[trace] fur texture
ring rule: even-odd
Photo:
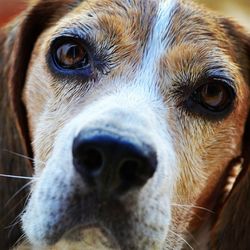
[[[18,20],[19,26],[12,25],[1,31],[0,63],[5,65],[0,74],[2,94],[0,116],[5,123],[1,125],[1,148],[34,157],[34,179],[31,189],[31,195],[22,218],[24,232],[34,249],[105,249],[179,249],[192,246],[205,248],[208,242],[216,249],[236,249],[240,238],[243,247],[249,244],[248,227],[242,220],[249,220],[248,210],[249,182],[249,139],[248,130],[250,62],[249,53],[249,37],[244,29],[233,22],[186,1],[103,0],[79,1],[74,0],[52,1],[47,0],[34,3]],[[119,136],[125,137],[137,144],[150,144],[157,151],[158,165],[154,175],[138,192],[126,194],[121,200],[101,203],[94,192],[90,192],[86,184],[74,168],[72,162],[72,142],[81,130],[88,131],[104,130]],[[66,34],[85,37],[94,47],[99,61],[103,62],[101,69],[97,68],[92,80],[85,82],[77,76],[63,77],[48,66],[48,55],[53,40]],[[230,113],[221,119],[208,119],[205,115],[185,109],[183,104],[187,95],[205,81],[207,75],[220,75],[232,82],[236,92],[236,100]],[[219,208],[218,201],[229,170],[228,166],[238,157],[243,157],[243,169],[225,203]],[[10,174],[27,175],[29,171],[28,163],[15,158],[1,153],[1,172]],[[11,193],[20,188],[21,183],[4,179],[1,204],[5,203]],[[13,242],[18,234],[11,239],[2,241],[4,247]],[[228,218],[233,218],[231,227],[227,223]],[[242,207],[246,208],[244,214],[238,209]],[[196,241],[191,240],[190,233],[194,235]],[[7,210],[1,210],[4,218]],[[20,207],[12,215],[16,216]],[[10,100],[12,107],[6,105]],[[211,239],[209,232],[213,229]],[[6,220],[9,224],[10,216]]]

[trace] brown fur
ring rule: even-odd
[[[65,13],[76,6],[80,1],[67,0],[63,1],[47,1],[41,1],[34,7],[27,11],[28,15],[16,30],[11,27],[0,32],[0,61],[5,67],[0,69],[0,82],[1,86],[0,99],[0,120],[5,122],[0,124],[0,148],[27,155],[32,156],[30,141],[31,131],[29,131],[26,110],[22,101],[23,89],[27,70],[32,54],[37,39],[44,30]],[[237,184],[228,198],[216,219],[211,241],[212,246],[216,249],[237,249],[240,241],[242,249],[250,244],[249,229],[250,218],[249,213],[250,185],[249,162],[249,123],[246,122],[242,155],[245,160],[243,165],[244,169]],[[207,12],[207,21],[214,31],[210,38],[220,45],[225,51],[230,52],[227,56],[240,66],[240,71],[246,79],[242,79],[238,74],[238,69],[231,68],[241,82],[249,82],[250,76],[249,71],[250,59],[249,38],[242,29],[231,22],[224,19],[218,19],[219,27],[213,23]],[[0,229],[4,229],[0,236],[0,248],[5,249],[15,242],[20,234],[19,230],[13,233],[11,238],[8,238],[5,228],[18,214],[22,210],[23,202],[14,211],[8,212],[20,198],[16,197],[6,208],[2,209],[7,201],[25,182],[1,178],[0,187],[1,204],[0,217]],[[0,156],[0,173],[28,176],[31,172],[27,161],[1,151]],[[223,174],[215,170],[211,177],[211,181],[204,191],[204,195],[198,204],[206,206],[214,196],[214,191]],[[249,108],[249,100],[239,100],[248,104],[241,104],[235,115],[239,121],[235,120],[226,121],[229,126],[241,128]],[[183,196],[190,194],[190,182],[195,189],[194,181],[190,178],[187,182],[183,182],[187,177],[193,177],[192,173],[182,172],[181,182],[177,186],[178,192]],[[179,61],[175,58],[176,54],[174,50],[169,53],[167,58],[162,58],[162,65],[175,73],[180,68]],[[193,62],[192,56],[198,51],[202,53],[202,49],[194,46],[175,48]],[[182,36],[178,31],[178,25],[171,30],[176,34],[175,41],[180,40]],[[232,159],[228,158],[216,164],[226,166]],[[205,127],[206,123],[201,123],[196,126],[201,130]],[[200,144],[194,144],[193,153],[198,150]],[[140,34],[144,40],[148,33]],[[124,34],[121,34],[120,42],[124,41]],[[180,134],[178,140],[182,141],[184,136]],[[197,31],[199,31],[199,21],[197,17]],[[241,91],[249,91],[242,85]],[[121,52],[126,48],[126,44],[122,45]],[[20,194],[21,198],[26,196],[26,192]],[[218,153],[218,148],[214,147],[214,153]],[[5,51],[12,51],[11,56]],[[45,157],[48,157],[48,152],[44,152]],[[187,23],[187,29],[192,23]],[[116,31],[119,34],[119,24]],[[201,224],[196,221],[193,225]],[[115,24],[115,20],[108,21]],[[197,67],[192,72],[198,71]],[[11,100],[12,107],[8,104]],[[188,14],[192,14],[191,8]],[[138,25],[138,19],[134,25]],[[197,193],[200,187],[197,185]],[[39,44],[35,47],[39,49]],[[223,30],[227,33],[222,34]],[[238,145],[240,150],[242,146]],[[122,56],[126,57],[126,53]]]
[[[221,250],[248,249],[250,245],[250,168],[250,158],[249,154],[250,150],[250,116],[248,116],[245,127],[245,131],[242,148],[242,156],[244,160],[241,173],[240,173],[232,190],[219,213],[211,235],[211,243],[212,249]],[[250,36],[245,33],[238,25],[227,20],[223,20],[222,23],[223,27],[227,32],[231,40],[236,47],[238,56],[237,60],[243,62],[240,66],[244,76],[250,87]],[[236,36],[239,39],[235,39]]]
[[[34,11],[28,10],[20,15],[20,17],[4,28],[0,30],[0,121],[1,119],[0,128],[0,174],[24,176],[32,176],[31,161],[24,158],[27,157],[32,157],[32,153],[26,117],[26,111],[21,100],[22,90],[33,45],[44,26],[55,11],[60,15],[60,10],[59,6],[62,6],[62,1],[46,1],[36,7]],[[28,196],[28,187],[18,193],[27,182],[26,180],[11,179],[0,176],[0,249],[9,249],[11,245],[15,244],[22,235],[20,224],[20,215],[24,207],[25,202]],[[63,10],[65,10],[65,6],[70,5],[74,5],[75,1],[66,1]],[[24,17],[27,13],[31,14],[25,19]],[[14,154],[19,154],[25,157],[19,156]]]
[[[13,114],[13,110],[10,104],[10,98],[7,83],[7,73],[9,69],[10,61],[5,59],[10,57],[9,52],[12,50],[15,37],[14,27],[11,26],[4,30],[0,30],[0,110],[0,173],[3,174],[10,174],[24,176],[30,176],[32,172],[28,161],[24,158],[13,155],[13,152],[20,154],[27,155],[20,135],[19,134],[15,115]],[[20,218],[18,216],[22,210],[29,190],[26,188],[18,194],[14,195],[27,183],[24,180],[12,179],[1,177],[0,182],[0,249],[9,249],[11,245],[15,243],[22,234],[19,223]]]

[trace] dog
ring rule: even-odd
[[[20,216],[25,239],[18,241],[17,249],[126,249],[247,249],[250,244],[249,231],[250,214],[249,127],[250,36],[245,29],[231,20],[185,0],[88,0],[41,0],[35,2],[22,14],[0,32],[0,63],[1,105],[0,114],[1,148],[7,150],[0,155],[1,173],[28,176],[34,170],[27,201],[16,207],[7,214],[5,203],[13,190],[18,190],[22,183],[16,184],[8,179],[1,183],[3,215],[9,224],[23,205],[24,209]],[[19,234],[18,230],[11,239],[6,236],[1,240],[3,250],[15,242]],[[7,152],[14,152],[27,156],[25,160]]]

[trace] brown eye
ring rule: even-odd
[[[57,65],[62,68],[67,69],[78,69],[85,68],[90,65],[89,62],[89,57],[87,52],[81,44],[73,41],[67,41],[63,43],[60,43],[54,50],[54,59]]]
[[[192,97],[193,101],[194,101],[199,104],[204,108],[210,111],[217,112],[221,112],[228,108],[231,104],[233,101],[233,91],[231,87],[227,84],[223,82],[215,80],[215,81],[205,84],[200,87],[193,93]]]
[[[200,91],[201,99],[202,103],[206,106],[210,107],[211,109],[215,109],[219,107],[222,108],[227,104],[229,98],[229,94],[225,87],[223,85],[217,84],[206,84],[206,85],[202,87]]]

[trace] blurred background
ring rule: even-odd
[[[25,9],[26,5],[25,7],[24,1],[20,0],[0,0],[0,26],[4,25],[6,23],[11,20],[14,16],[18,15],[21,11]]]
[[[207,6],[211,9],[215,10],[227,16],[232,17],[240,23],[246,27],[247,27],[250,32],[250,0],[196,0],[196,2],[199,2]]]
[[[207,6],[208,6],[212,9],[217,10],[222,13],[228,16],[232,16],[242,24],[246,26],[250,31],[250,0],[195,0],[198,2],[202,3]],[[0,0],[0,26],[12,19],[12,18],[24,9],[26,5],[25,6],[24,2],[28,2],[30,0]]]

